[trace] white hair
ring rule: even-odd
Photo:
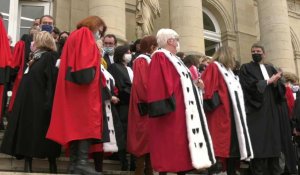
[[[176,31],[166,28],[168,29],[162,28],[164,29],[160,29],[157,33],[156,37],[157,39],[158,47],[163,48],[167,45],[167,40],[173,38],[178,38],[179,36]]]

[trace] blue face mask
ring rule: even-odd
[[[46,31],[50,33],[53,31],[53,26],[51,25],[43,24],[41,27],[41,31]]]

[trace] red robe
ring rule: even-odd
[[[11,97],[8,109],[9,112],[12,111],[13,106],[16,95],[16,94],[18,90],[19,85],[24,73],[24,69],[25,53],[25,43],[24,41],[20,41],[16,43],[14,52],[13,57],[13,68],[15,68],[19,67],[18,73],[14,83],[12,93],[12,97]]]
[[[188,144],[186,120],[184,97],[179,74],[174,66],[163,53],[155,53],[152,57],[149,70],[148,95],[148,103],[159,103],[159,101],[164,101],[173,97],[175,98],[175,103],[176,109],[172,112],[167,112],[159,117],[149,119],[149,145],[151,161],[154,170],[160,172],[176,172],[187,171],[193,169]]]
[[[148,81],[149,63],[142,57],[138,58],[134,60],[133,67],[133,72],[134,76],[131,91],[130,104],[129,109],[128,120],[127,143],[127,150],[131,153],[138,157],[143,155],[149,153],[148,138],[148,115],[141,116],[141,115],[138,109],[138,103],[144,102],[145,104],[147,101],[147,87]]]
[[[6,30],[2,19],[0,19],[0,106],[0,120],[2,117],[3,112],[2,109],[4,108],[2,108],[4,104],[3,105],[4,89],[5,89],[4,86],[9,80],[9,69],[11,68],[11,64],[12,56],[9,44]]]
[[[291,120],[292,117],[292,112],[294,108],[295,98],[294,98],[292,89],[288,86],[286,86],[286,90],[285,94],[287,101],[288,111],[288,115]]]
[[[226,83],[221,74],[216,64],[212,63],[205,69],[201,77],[205,85],[204,96],[204,100],[212,99],[215,92],[217,92],[220,98],[221,104],[213,110],[209,112],[206,112],[206,115],[209,129],[211,136],[215,154],[216,157],[221,157],[226,158],[230,156],[231,132],[231,122],[232,116],[231,118],[230,102],[230,98]]]
[[[74,140],[91,139],[102,139],[102,109],[101,98],[100,59],[100,54],[98,49],[92,32],[87,27],[82,27],[71,34],[66,42],[61,56],[61,60],[53,105],[51,122],[46,137],[63,145],[65,145]]]

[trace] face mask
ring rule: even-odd
[[[60,38],[59,43],[59,44],[61,47],[64,46],[65,42],[66,42],[66,38]]]
[[[96,41],[99,40],[100,40],[101,36],[99,33],[99,31],[98,31],[94,33],[94,37]]]
[[[41,31],[46,31],[50,33],[53,31],[53,27],[54,26],[45,24],[41,26]]]
[[[105,53],[109,53],[107,54],[112,55],[114,54],[114,47],[104,47],[103,49]]]
[[[35,46],[33,41],[32,41],[30,46],[30,50],[33,52],[37,51],[36,50],[36,46]]]
[[[293,92],[298,92],[299,90],[299,86],[297,85],[291,85],[291,88]]]
[[[124,54],[123,59],[125,63],[129,63],[131,61],[132,57],[132,55],[130,54]]]
[[[179,42],[177,42],[176,51],[179,52],[180,52],[180,46]]]
[[[252,58],[254,62],[259,63],[262,59],[262,54],[252,54]]]

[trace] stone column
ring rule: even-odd
[[[281,67],[285,71],[294,73],[296,72],[292,45],[288,13],[287,2],[286,0],[257,0],[258,10],[259,23],[260,27],[260,39],[262,43],[265,47],[267,59],[269,61],[275,65]]]
[[[107,34],[110,33],[116,35],[116,36],[121,42],[125,42],[126,40],[126,28],[125,7],[125,0],[89,0],[89,15],[96,15],[102,18],[105,22],[108,27]]]
[[[181,51],[188,52],[205,53],[204,36],[203,20],[202,9],[202,0],[170,0],[170,14],[171,28],[175,30],[180,36],[180,43]]]

